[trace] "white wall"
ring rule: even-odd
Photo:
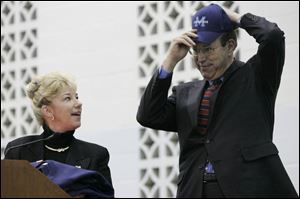
[[[55,70],[59,70],[71,73],[77,78],[79,96],[83,104],[82,126],[76,131],[76,137],[108,147],[111,156],[110,165],[112,177],[117,197],[139,197],[138,168],[138,124],[135,119],[139,99],[137,85],[138,78],[137,67],[137,3],[133,2],[38,2],[38,31],[39,73],[44,73]],[[282,83],[278,95],[275,119],[274,140],[279,150],[283,162],[297,190],[299,186],[299,69],[299,2],[239,2],[241,13],[249,12],[266,17],[270,20],[276,22],[286,32],[286,62],[282,77]],[[242,39],[239,44],[242,51],[242,60],[246,60],[255,52],[256,46],[254,40],[242,30]]]

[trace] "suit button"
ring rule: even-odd
[[[208,139],[204,142],[207,144],[211,143],[210,142],[210,140]]]

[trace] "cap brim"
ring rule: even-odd
[[[216,40],[218,37],[222,35],[222,33],[213,32],[205,31],[199,31],[197,34],[198,36],[196,40],[197,42],[202,43],[209,44]]]

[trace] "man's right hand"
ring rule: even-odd
[[[228,8],[218,3],[215,3],[218,5],[223,9],[233,23],[233,24],[237,25],[239,23],[240,19],[242,16],[242,15],[232,10],[231,10]]]
[[[195,29],[184,33],[178,37],[175,38],[171,43],[170,47],[169,47],[167,55],[162,65],[164,70],[171,72],[173,71],[177,63],[185,57],[191,47],[195,46],[197,44],[192,39],[197,37],[196,31]]]

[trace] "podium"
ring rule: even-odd
[[[69,198],[72,197],[68,194],[57,185],[51,181],[43,174],[38,170],[33,167],[28,161],[24,160],[1,160],[1,198],[6,198],[4,197],[11,198],[15,197],[28,198]]]

